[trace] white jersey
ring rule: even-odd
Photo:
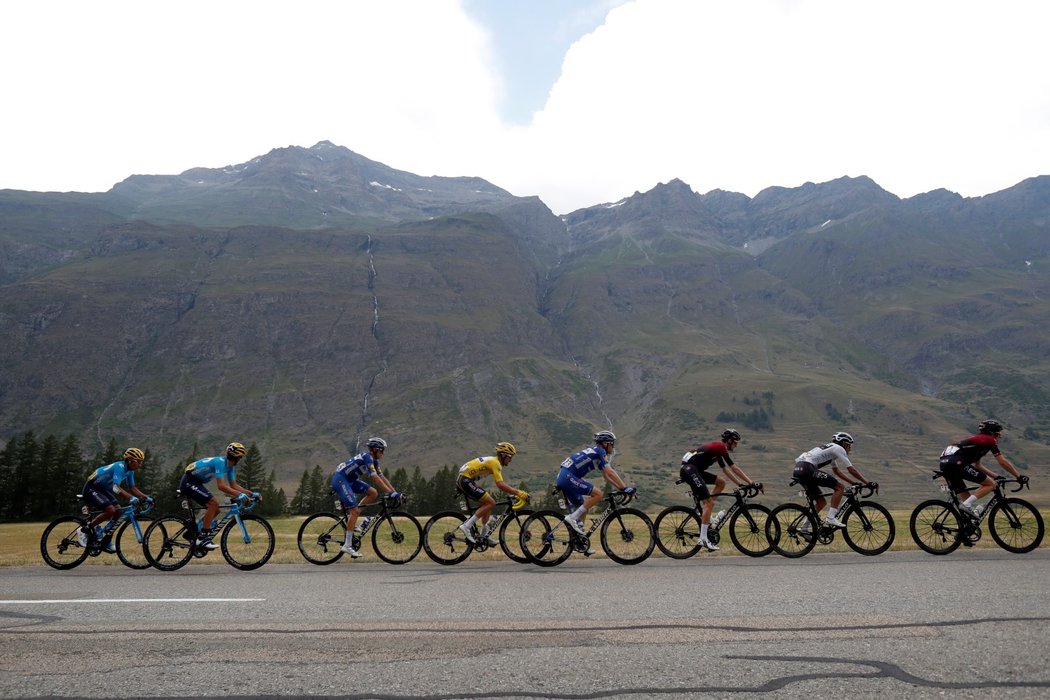
[[[799,455],[795,462],[805,462],[813,465],[818,468],[823,468],[829,465],[833,467],[841,466],[850,467],[852,466],[845,448],[835,443],[830,443],[815,447]]]

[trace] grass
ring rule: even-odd
[[[0,542],[4,542],[0,554],[0,566],[45,566],[39,551],[39,540],[47,523],[2,523],[0,527]],[[271,563],[305,564],[296,544],[298,530],[304,517],[290,517],[270,520],[277,540]],[[907,528],[911,511],[891,511],[896,527],[896,536],[889,551],[918,550]],[[727,531],[723,531],[719,552],[699,555],[704,557],[743,556],[733,547]],[[830,545],[817,545],[813,552],[851,552],[842,537],[838,535]],[[100,566],[123,566],[115,555],[103,555],[85,560],[83,565]],[[473,561],[501,561],[507,559],[500,549],[474,554],[469,558]],[[228,565],[217,550],[203,559],[193,561],[187,566],[208,565]],[[380,562],[372,550],[370,541],[366,539],[359,562]],[[977,543],[976,548],[998,548],[984,527],[984,537]],[[422,549],[415,561],[431,562]],[[599,552],[596,556],[603,558],[596,535],[591,542]],[[347,565],[351,560],[344,556],[336,565]],[[664,556],[656,547],[652,556]],[[1046,510],[1042,510],[1045,522],[1050,515]],[[1047,547],[1048,538],[1044,537],[1041,547]],[[650,513],[650,517],[655,519],[656,513]],[[420,518],[421,524],[425,524],[425,518]]]

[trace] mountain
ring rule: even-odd
[[[1005,453],[1029,470],[1050,458],[1050,383],[1048,369],[1050,177],[1038,177],[986,197],[966,198],[941,190],[902,200],[864,176],[763,191],[754,197],[717,190],[700,195],[678,179],[624,199],[557,217],[536,197],[517,197],[481,179],[424,177],[398,171],[324,141],[310,148],[284,148],[228,169],[193,169],[177,176],[132,176],[101,195],[0,191],[0,367],[0,438],[31,429],[140,443],[175,459],[197,442],[206,453],[233,439],[257,443],[291,487],[305,468],[333,466],[370,434],[390,440],[389,466],[419,464],[425,473],[466,460],[506,438],[522,448],[508,474],[541,490],[567,452],[585,445],[593,429],[612,427],[621,438],[616,464],[655,501],[683,497],[671,484],[682,451],[731,423],[745,433],[737,461],[782,501],[794,456],[843,428],[855,434],[860,468],[887,486],[887,501],[904,503],[930,491],[927,473],[944,443],[963,436],[985,415],[999,417],[1010,429]]]

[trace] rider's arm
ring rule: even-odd
[[[143,492],[135,486],[133,485],[129,487],[130,492],[135,496],[143,500],[144,500],[149,496]]]
[[[607,466],[602,472],[603,478],[617,488],[621,490],[626,489],[626,484],[611,466]]]
[[[832,467],[833,474],[841,480],[849,484],[854,484],[855,482],[853,477],[847,475],[841,471],[837,465]],[[850,469],[851,473],[853,471],[852,466]]]
[[[518,489],[512,487],[503,480],[495,481],[495,485],[499,490],[504,492],[515,496],[519,493]]]
[[[973,463],[972,465],[988,477],[994,479],[999,475],[982,464],[981,463],[980,458]],[[997,455],[996,457],[998,461],[998,458],[1002,455]]]
[[[377,473],[373,475],[373,481],[379,485],[388,494],[395,492],[396,490],[388,479],[382,474]]]
[[[751,483],[751,481],[739,466],[734,464],[723,468],[723,472],[729,480],[733,482],[737,486],[744,486]]]
[[[231,497],[235,497],[242,492],[250,495],[250,492],[247,492],[234,482],[229,482],[224,478],[216,477],[216,485],[221,491]]]
[[[996,460],[1002,468],[1016,478],[1020,478],[1020,473],[1008,459],[1001,453],[994,455]]]
[[[858,469],[852,465],[848,467],[849,473],[858,480],[857,483],[862,484],[867,484],[869,480],[862,476]]]

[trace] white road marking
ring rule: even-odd
[[[0,605],[24,605],[57,604],[102,603],[177,603],[182,602],[197,603],[226,602],[263,602],[265,598],[133,598],[117,599],[61,599],[39,600],[0,600]]]

